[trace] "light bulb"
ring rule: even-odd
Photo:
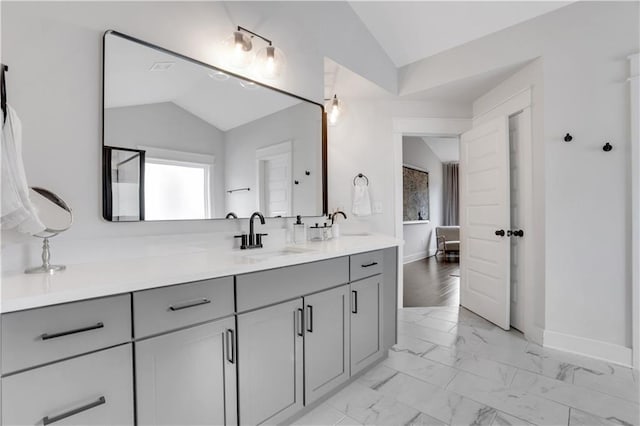
[[[249,66],[253,59],[253,55],[251,54],[252,46],[251,38],[245,34],[239,31],[234,31],[232,36],[224,42],[226,49],[225,62],[230,66],[236,68],[245,68]]]
[[[256,55],[256,59],[257,71],[259,75],[266,79],[274,79],[279,77],[282,73],[284,69],[286,60],[282,50],[278,49],[272,45],[268,45],[260,50]]]
[[[342,104],[338,99],[336,94],[327,104],[327,115],[329,122],[329,124],[334,125],[336,124],[341,113]]]

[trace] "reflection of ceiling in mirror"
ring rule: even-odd
[[[167,102],[172,102],[219,129],[225,131],[269,115],[302,102],[296,98],[263,88],[254,89],[241,87],[240,80],[232,77],[222,81],[211,76],[216,71],[208,68],[123,38],[111,34],[106,36],[105,57],[105,108],[111,108]]]

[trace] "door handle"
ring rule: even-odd
[[[353,290],[352,293],[352,312],[353,314],[357,314],[358,312],[358,298],[357,300],[358,295],[357,291]]]
[[[169,310],[173,311],[177,311],[194,307],[202,305],[211,303],[211,300],[204,298],[199,300],[177,305],[173,305],[169,307]]]
[[[511,237],[513,235],[513,231],[509,230],[508,230],[506,235],[508,236],[506,237]]]
[[[504,237],[505,235],[505,231],[502,229],[498,230],[496,230],[495,233],[496,236]]]
[[[313,332],[313,306],[309,305],[307,305],[307,309],[308,315],[306,323],[307,323],[306,330],[306,331],[311,332]]]
[[[236,363],[235,362],[235,347],[234,330],[232,329],[227,329],[226,332],[226,343],[227,361],[232,364]]]
[[[104,323],[100,322],[92,326],[84,327],[67,331],[60,332],[51,334],[45,333],[40,336],[42,340],[46,340],[53,339],[70,335],[99,329],[104,328]]]
[[[523,237],[524,235],[524,231],[522,230],[514,230],[516,231],[512,231],[512,235],[518,237]]]
[[[296,324],[296,334],[301,337],[303,336],[303,311],[302,307],[297,309]]]
[[[50,416],[45,416],[42,420],[43,425],[48,425],[88,410],[106,403],[106,400],[104,396],[100,396],[96,401],[74,409],[68,411],[58,415],[49,417]]]

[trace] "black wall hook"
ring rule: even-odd
[[[309,176],[310,175],[310,171],[308,170],[306,170],[305,173],[306,176]]]
[[[606,142],[602,149],[604,150],[602,151],[608,152],[612,150],[613,148],[613,146],[608,142]]]
[[[572,135],[569,134],[571,133],[566,133],[566,135],[564,137],[564,141],[567,142],[571,142],[573,139]]]

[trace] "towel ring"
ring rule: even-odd
[[[369,184],[369,180],[367,176],[361,173],[360,173],[356,175],[353,180],[353,185],[356,186],[357,179],[364,179],[366,182],[366,186],[370,185]]]

